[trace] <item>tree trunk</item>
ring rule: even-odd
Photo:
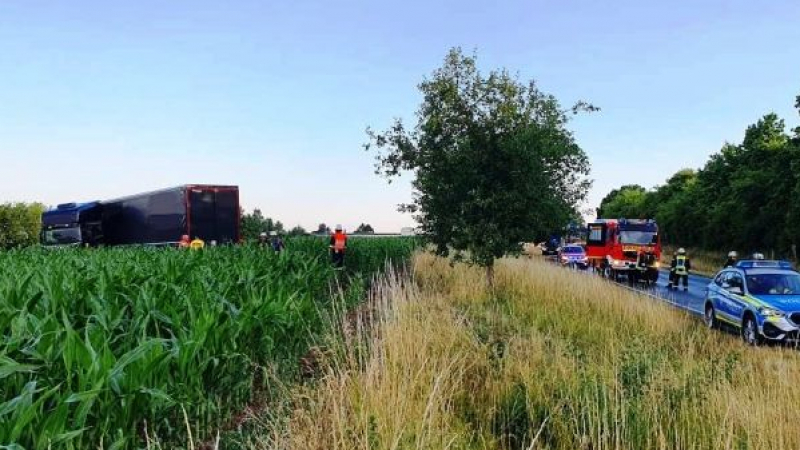
[[[493,263],[491,264],[486,266],[486,270],[487,284],[489,288],[493,293],[494,289],[494,265]]]

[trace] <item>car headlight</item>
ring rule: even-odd
[[[784,316],[785,315],[782,311],[772,308],[771,308],[764,307],[759,309],[759,312],[762,316],[767,317],[775,317],[779,318]]]

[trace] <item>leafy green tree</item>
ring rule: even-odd
[[[357,228],[354,233],[357,234],[372,234],[375,232],[373,228],[370,224],[361,223]]]
[[[413,171],[413,203],[401,206],[401,210],[414,213],[422,231],[433,243],[438,254],[455,256],[486,267],[489,283],[493,281],[493,265],[496,258],[519,252],[521,243],[563,227],[576,214],[577,206],[584,198],[590,183],[586,178],[589,172],[589,161],[567,127],[570,113],[595,110],[592,106],[581,101],[569,110],[563,109],[555,97],[541,91],[533,81],[524,84],[505,70],[493,70],[485,75],[478,70],[475,56],[465,56],[460,49],[451,49],[441,67],[419,85],[424,100],[417,111],[417,124],[410,130],[399,119],[386,131],[378,133],[368,129],[369,142],[366,147],[378,150],[376,171],[390,179],[405,171]]]
[[[260,209],[256,208],[249,214],[243,214],[241,222],[242,235],[245,240],[256,240],[261,233],[268,233],[275,231],[282,233],[284,232],[284,225],[280,222],[264,216]]]
[[[296,236],[300,236],[305,235],[308,233],[307,232],[302,226],[298,225],[289,230],[289,235]]]
[[[742,144],[726,143],[718,153],[712,155],[700,171],[685,169],[672,176],[665,184],[645,193],[645,200],[641,206],[641,213],[658,221],[667,242],[684,246],[694,246],[716,250],[738,249],[746,252],[775,250],[777,255],[788,256],[800,237],[800,163],[800,137],[796,128],[793,136],[786,132],[786,123],[775,114],[768,114],[747,128]],[[637,202],[620,194],[626,187],[612,191],[604,200],[601,210],[616,212],[624,207],[636,208]],[[796,105],[800,111],[800,96]]]
[[[38,243],[41,229],[41,216],[46,207],[39,203],[5,203],[0,206],[0,248],[5,249],[34,245]]]
[[[598,213],[599,218],[639,218],[642,213],[647,196],[647,192],[644,187],[637,185],[626,185],[616,189],[612,190],[601,202]]]
[[[794,133],[793,139],[795,145],[800,145],[800,126],[798,126],[793,129]],[[798,111],[799,114],[800,112],[800,96],[799,94],[796,98],[795,107]]]
[[[325,223],[321,223],[318,227],[314,234],[322,235],[331,234],[331,229]]]

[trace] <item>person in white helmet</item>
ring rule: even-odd
[[[331,235],[329,247],[331,251],[332,261],[337,268],[343,267],[345,254],[347,243],[347,236],[343,230],[342,225],[336,225],[335,232]]]
[[[764,254],[756,252],[757,253],[753,253],[752,258],[752,259],[757,260],[764,260],[765,258]]]
[[[735,267],[738,261],[738,253],[735,251],[730,251],[728,254],[728,258],[725,263],[723,267],[724,268]]]
[[[688,291],[688,276],[691,269],[691,264],[689,259],[686,255],[686,251],[684,248],[680,248],[677,252],[677,254],[671,263],[671,271],[673,275],[668,286],[669,289],[678,288],[682,282],[684,291]]]
[[[268,248],[270,244],[269,240],[268,235],[266,232],[262,232],[259,234],[258,241],[258,246],[262,248]]]
[[[282,252],[285,248],[285,244],[282,238],[277,231],[274,230],[270,232],[271,240],[270,238],[270,243],[273,250],[277,253]]]

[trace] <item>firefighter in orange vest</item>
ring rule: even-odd
[[[331,235],[329,247],[331,251],[332,261],[336,267],[343,267],[347,240],[347,235],[344,233],[341,225],[337,225],[334,234]]]

